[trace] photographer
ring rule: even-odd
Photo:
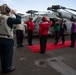
[[[13,54],[13,47],[14,43],[13,38],[13,24],[20,24],[21,22],[21,21],[18,15],[17,16],[15,11],[10,9],[7,5],[8,4],[5,4],[1,6],[1,10],[0,23],[0,44],[1,58],[1,68],[3,73],[7,73],[11,72],[15,70],[15,67],[12,66]],[[12,18],[10,15],[10,13],[14,14],[16,17],[17,18]]]

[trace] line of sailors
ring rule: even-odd
[[[5,3],[4,5],[2,5],[1,13],[2,15],[0,17],[0,46],[1,64],[2,72],[6,73],[11,72],[16,69],[15,68],[15,67],[12,66],[13,52],[13,47],[14,43],[13,36],[13,25],[15,24],[17,25],[17,29],[16,33],[17,41],[18,46],[16,47],[23,47],[22,42],[23,44],[23,31],[24,27],[21,25],[23,25],[21,21],[21,17],[18,15],[17,15],[15,11],[10,9]],[[45,16],[42,18],[42,21],[39,25],[39,29],[40,45],[40,51],[41,49],[40,53],[42,54],[45,53],[46,49],[47,37],[49,28],[52,24],[52,22],[46,19],[48,18]],[[68,29],[67,28],[64,22],[62,21],[64,20],[57,20],[55,24],[54,31],[55,29],[55,44],[56,46],[59,40],[61,34],[62,37],[62,44],[66,43],[65,42],[64,32]],[[26,22],[25,23],[27,24],[28,30],[28,44],[31,45],[32,45],[32,38],[34,29],[34,25],[35,25],[33,21],[32,22],[32,17],[29,17],[29,20]],[[72,23],[71,34],[71,46],[69,47],[73,47],[75,46],[76,30],[76,20],[75,18],[73,25]],[[9,13],[11,12],[17,17],[15,18],[10,17]]]
[[[40,44],[40,51],[41,49],[40,53],[45,53],[46,49],[47,37],[49,28],[52,24],[52,21],[47,20],[47,18],[48,17],[44,16],[42,17],[42,21],[39,25],[39,30]],[[59,41],[61,35],[62,39],[62,45],[66,44],[65,43],[65,32],[67,31],[67,27],[65,23],[67,21],[62,20],[64,19],[60,20],[59,19],[55,21],[54,30],[55,39],[55,43],[53,44],[57,45]],[[27,24],[28,28],[28,44],[31,45],[32,45],[32,39],[34,28],[34,22],[32,22],[32,17],[29,17],[29,21],[25,22]],[[72,45],[68,46],[73,48],[75,46],[76,32],[76,20],[75,18],[73,24],[72,22],[71,33],[71,44]]]

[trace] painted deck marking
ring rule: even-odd
[[[46,62],[45,66],[47,64],[48,65],[55,69],[57,71],[61,73],[61,75],[76,75],[76,70],[75,70],[71,67],[62,62],[60,57],[56,57],[54,58],[50,58],[42,60],[42,59],[37,60],[35,63],[37,66],[41,66],[42,67],[39,63],[42,61],[45,61]]]

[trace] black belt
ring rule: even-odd
[[[0,35],[10,37],[9,35],[5,34],[0,34]]]

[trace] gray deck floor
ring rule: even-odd
[[[16,45],[17,47],[16,43],[16,39],[14,39],[15,43],[14,48],[14,53],[13,64],[16,68],[16,70],[12,72],[7,74],[8,75],[76,75],[76,47],[72,48],[66,47],[68,48],[57,49],[59,50],[46,51],[46,52],[45,54],[35,53],[31,52],[27,47],[28,43],[27,42],[27,37],[24,38],[24,44],[23,42],[24,48],[17,48]],[[38,37],[34,37],[33,40],[33,44],[39,44],[39,39]],[[54,38],[48,37],[48,42],[53,42],[54,44]],[[66,40],[70,39],[70,36],[66,36]],[[0,72],[0,75],[6,75],[4,74]]]

